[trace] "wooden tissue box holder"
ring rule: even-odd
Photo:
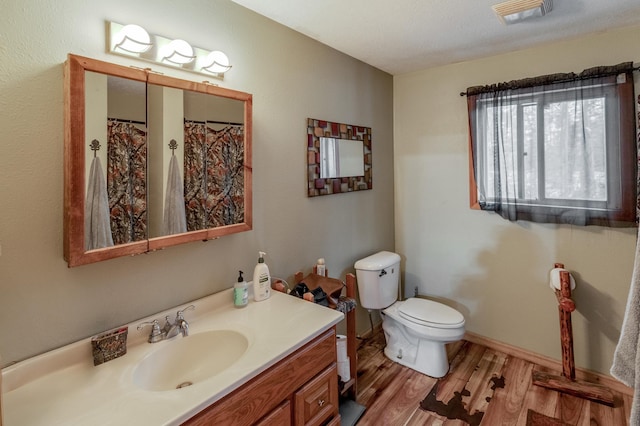
[[[128,327],[123,327],[118,329],[95,336],[91,339],[94,366],[96,366],[126,354],[126,346],[128,331]]]

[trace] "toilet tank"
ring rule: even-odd
[[[382,251],[357,261],[354,266],[356,270],[357,283],[361,306],[367,309],[383,309],[391,305],[397,300],[399,285],[400,263],[400,256],[395,253],[386,251]]]

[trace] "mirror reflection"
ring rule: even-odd
[[[232,99],[218,98],[191,92],[185,92],[185,118],[184,122],[185,140],[185,190],[186,224],[189,231],[229,225],[243,222],[244,218],[244,144],[243,103]]]
[[[105,141],[105,149],[87,150],[87,202],[85,248],[89,250],[169,235],[241,223],[244,219],[244,103],[238,100],[213,96],[203,93],[152,84],[91,72],[86,72],[86,118],[87,140]],[[150,124],[148,133],[145,119],[148,113]],[[106,170],[102,171],[102,163],[106,164]]]
[[[334,138],[320,137],[320,178],[332,178],[356,176],[364,176],[364,157],[363,142],[358,140],[351,140]]]
[[[144,82],[87,71],[85,75],[85,140],[92,142],[85,156],[86,195],[85,212],[85,249],[90,250],[147,239],[147,205],[146,182],[147,139],[146,116],[146,98]]]

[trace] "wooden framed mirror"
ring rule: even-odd
[[[139,254],[193,241],[207,240],[252,229],[252,95],[208,84],[177,79],[142,70],[112,64],[70,54],[65,67],[64,232],[64,256],[71,267],[128,255]]]

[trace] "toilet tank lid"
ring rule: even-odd
[[[383,269],[391,266],[400,262],[401,258],[397,253],[386,251],[379,252],[357,261],[354,266],[356,270],[363,270],[374,271]]]

